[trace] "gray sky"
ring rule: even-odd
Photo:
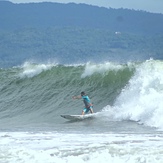
[[[14,3],[21,3],[38,2],[50,2],[67,3],[71,2],[78,3],[82,3],[89,4],[93,5],[106,7],[109,8],[109,7],[114,8],[126,8],[138,10],[143,10],[155,13],[162,13],[163,15],[163,0],[8,0]]]

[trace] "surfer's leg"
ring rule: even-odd
[[[90,111],[93,115],[93,107],[91,105],[90,110]]]
[[[87,108],[84,108],[82,112],[82,116],[83,115],[89,111]]]
[[[86,108],[85,107],[82,111],[82,115],[86,114],[85,113]]]

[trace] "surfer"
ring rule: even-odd
[[[81,92],[81,95],[77,96],[73,96],[73,99],[81,99],[82,98],[85,105],[85,107],[82,111],[82,115],[84,115],[84,114],[89,112],[89,110],[92,114],[93,112],[93,106],[89,98],[85,93],[86,92]]]

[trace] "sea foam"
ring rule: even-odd
[[[148,126],[155,127],[161,129],[163,129],[163,118],[162,120],[163,114],[163,99],[162,101],[163,93],[163,62],[159,61],[150,60],[145,62],[144,62],[138,66],[137,65],[136,71],[134,75],[118,97],[117,98],[115,103],[113,107],[107,106],[103,109],[106,110],[112,110],[112,116],[117,120],[133,120]]]

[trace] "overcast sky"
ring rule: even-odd
[[[8,0],[15,3],[20,3],[37,2],[50,2],[67,3],[71,2],[78,3],[82,3],[89,4],[93,5],[106,7],[109,8],[109,7],[114,8],[126,8],[138,10],[143,10],[155,13],[162,13],[163,15],[163,0]]]

